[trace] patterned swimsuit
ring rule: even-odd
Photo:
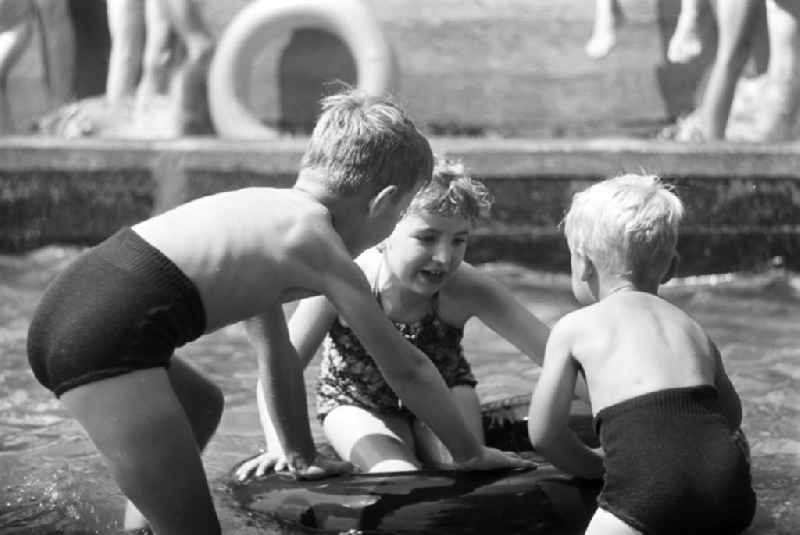
[[[345,326],[338,317],[324,340],[320,376],[317,386],[317,417],[322,422],[327,414],[338,406],[352,405],[381,415],[412,416],[387,383],[373,359],[366,351],[350,328]],[[431,311],[419,320],[409,323],[392,322],[407,340],[424,352],[432,361],[449,387],[464,385],[474,387],[477,383],[470,366],[464,357],[462,345],[463,329],[452,326],[441,319],[438,312],[438,292],[431,297]],[[373,284],[373,289],[380,304],[381,299]]]

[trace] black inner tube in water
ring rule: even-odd
[[[483,419],[488,445],[516,452],[538,461],[535,469],[502,470],[487,472],[463,472],[447,470],[424,470],[417,472],[343,475],[316,481],[300,481],[286,475],[274,473],[240,482],[231,477],[230,485],[233,497],[245,510],[293,525],[331,533],[424,533],[474,535],[490,533],[500,535],[516,533],[561,534],[582,533],[595,509],[602,482],[577,479],[559,471],[535,454],[528,439],[526,415],[530,396],[520,396],[483,405]],[[571,416],[570,426],[590,447],[599,445],[592,430],[590,414],[581,413]]]

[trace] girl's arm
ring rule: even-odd
[[[301,300],[291,317],[288,324],[290,340],[296,351],[304,369],[315,355],[326,334],[331,327],[337,315],[336,309],[330,303],[325,296],[316,296]]]
[[[569,412],[578,372],[577,364],[571,355],[569,339],[569,324],[572,317],[568,315],[556,324],[547,343],[542,371],[531,401],[529,412],[528,430],[532,446],[557,467],[576,476],[591,479],[601,478],[604,472],[601,455],[586,447],[568,427]]]
[[[462,263],[460,268],[458,285],[455,289],[461,302],[461,295],[468,300],[466,309],[491,329],[508,341],[537,364],[542,365],[546,343],[550,329],[517,300],[503,284],[468,264]]]
[[[473,315],[495,332],[508,341],[538,365],[542,365],[547,341],[550,331],[549,327],[540,320],[516,299],[510,291],[499,281],[468,264],[462,263],[461,273],[464,286],[457,288],[458,295],[468,296],[469,302],[467,307]],[[574,395],[583,401],[589,403],[588,391],[583,378],[579,376]]]

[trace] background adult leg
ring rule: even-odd
[[[142,0],[107,0],[107,6],[108,24],[111,41],[106,89],[106,98],[110,104],[116,105],[133,96],[140,77],[145,34],[144,15],[144,4]]]
[[[682,0],[677,24],[668,46],[667,57],[670,62],[677,63],[689,63],[702,53],[703,43],[700,34],[700,17],[708,0]]]
[[[173,39],[169,16],[160,0],[145,0],[145,19],[146,35],[142,63],[142,75],[137,89],[136,106],[136,116],[141,118],[154,102],[156,96],[165,94],[170,80],[170,71],[171,61],[178,52]]]
[[[765,109],[762,116],[764,120],[763,134],[764,140],[785,140],[792,137],[800,103],[800,3],[795,0],[767,0],[767,15],[770,55],[767,74],[768,96]]]
[[[176,108],[178,134],[194,133],[205,129],[210,123],[207,100],[206,78],[214,47],[213,38],[205,23],[198,5],[193,0],[160,0],[165,11],[168,15],[171,26],[180,38],[185,48],[186,57],[177,72],[172,89]]]
[[[42,51],[45,78],[47,83],[51,107],[56,108],[74,99],[75,52],[76,48],[75,33],[69,9],[68,0],[37,0],[37,6],[41,23]]]
[[[620,6],[618,0],[595,0],[595,13],[592,34],[585,48],[586,54],[593,59],[599,59],[607,56],[616,44],[616,30],[624,23],[624,16]]]
[[[765,7],[764,0],[721,0],[716,2],[715,9],[718,31],[718,43],[716,55],[700,105],[695,113],[704,138],[710,140],[723,139],[729,116],[735,88],[749,54],[754,25],[758,23],[758,19]]]
[[[11,68],[15,65],[30,42],[32,31],[32,22],[33,12],[27,0],[0,0],[0,6],[4,18],[0,19],[0,135],[12,132],[14,128],[12,113],[8,93],[8,78]]]

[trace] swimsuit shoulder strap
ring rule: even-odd
[[[437,290],[431,297],[431,309],[433,314],[437,317],[439,317],[439,298],[440,294]]]
[[[384,252],[383,248],[379,247],[375,249],[377,253],[374,264],[370,265],[374,267],[371,277],[368,278],[373,295],[377,300],[380,306],[383,307],[379,287],[379,283],[383,265],[383,258]]]

